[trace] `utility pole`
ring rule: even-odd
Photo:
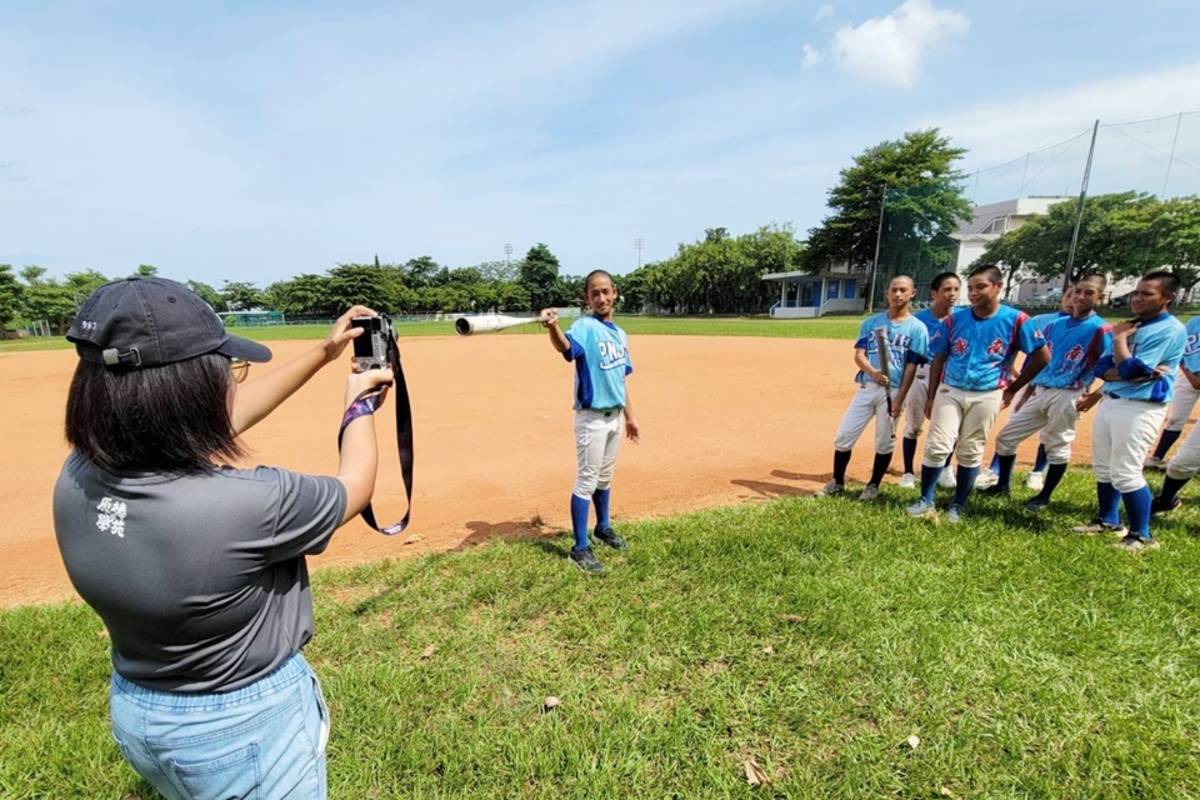
[[[1065,293],[1071,279],[1081,224],[1085,206],[1087,190],[1090,176],[1099,124],[1099,118],[1094,123],[1090,145],[1081,186],[1077,215],[1071,239],[1063,280],[1063,292]]]
[[[1165,201],[1168,182],[1175,155],[1183,114],[1181,112],[1177,118],[1177,123],[1170,152],[1162,189],[1160,193],[1160,200]]]
[[[873,313],[874,305],[876,278],[880,254],[882,233],[886,203],[887,187],[885,183],[881,188],[881,199],[879,220],[876,239],[874,256],[872,264],[866,303],[866,312],[869,314]]]
[[[511,256],[513,252],[513,245],[510,243],[505,243],[503,248],[505,255],[506,267],[511,266]]]
[[[642,265],[642,253],[644,248],[645,242],[644,238],[638,237],[633,240],[633,245],[638,254],[637,263],[638,268],[640,269]]]

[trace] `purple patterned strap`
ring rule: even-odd
[[[346,428],[355,420],[361,417],[374,414],[383,404],[387,394],[386,386],[382,390],[366,392],[354,400],[346,410],[339,428],[337,439],[339,452]],[[365,521],[373,528],[384,535],[393,536],[402,532],[407,528],[410,513],[406,513],[403,519],[396,523],[381,527],[376,522],[371,503],[362,512]],[[406,487],[408,491],[411,511],[411,481],[406,479]],[[411,442],[407,447],[411,453]],[[411,465],[407,468],[411,471]]]

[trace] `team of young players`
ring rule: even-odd
[[[1171,273],[1155,272],[1142,277],[1130,299],[1133,319],[1111,327],[1094,312],[1106,289],[1104,276],[1089,275],[1068,289],[1060,311],[1033,318],[999,301],[1003,275],[992,265],[973,270],[967,280],[969,306],[953,310],[960,290],[958,275],[946,272],[932,281],[930,307],[912,316],[908,307],[916,289],[910,277],[897,276],[888,287],[888,310],[864,320],[855,347],[858,390],[835,435],[834,475],[823,494],[830,495],[845,491],[845,472],[854,445],[872,418],[876,420],[873,474],[859,498],[875,500],[892,456],[896,417],[905,415],[903,487],[917,484],[913,464],[923,421],[930,420],[920,477],[920,497],[906,512],[915,517],[935,516],[934,492],[953,455],[957,461],[953,497],[945,517],[950,523],[960,522],[977,479],[987,438],[1000,413],[1028,386],[997,436],[989,493],[1008,496],[1017,446],[1037,432],[1046,466],[1031,484],[1039,493],[1024,505],[1032,513],[1046,507],[1067,469],[1079,415],[1104,400],[1093,427],[1093,465],[1097,483],[1098,511],[1095,521],[1074,529],[1081,533],[1114,532],[1123,536],[1118,546],[1137,552],[1156,546],[1149,529],[1150,516],[1179,506],[1178,490],[1200,470],[1200,437],[1195,430],[1169,464],[1163,461],[1200,393],[1200,319],[1185,327],[1168,312],[1179,286]],[[1169,425],[1148,465],[1166,465],[1167,475],[1160,497],[1153,499],[1142,473],[1143,460],[1172,402]],[[890,369],[882,372],[875,330],[885,329]],[[1175,396],[1175,373],[1183,359],[1187,389]],[[1023,367],[1014,377],[1016,354],[1025,353]],[[1130,526],[1120,524],[1119,509],[1123,502]],[[899,387],[888,407],[891,387]]]

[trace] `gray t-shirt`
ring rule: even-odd
[[[268,466],[245,470],[222,467],[208,473],[185,475],[107,473],[76,452],[65,463],[54,490],[54,520],[58,543],[69,576],[77,592],[102,618],[110,634],[114,668],[130,681],[159,690],[189,692],[232,691],[264,677],[305,645],[313,633],[312,606],[305,555],[323,552],[343,516],[347,500],[343,485],[337,478],[310,476]]]

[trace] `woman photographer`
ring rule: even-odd
[[[323,552],[337,528],[355,517],[370,501],[376,476],[377,452],[372,416],[359,417],[345,430],[337,476],[311,476],[273,467],[238,469],[220,464],[244,454],[237,437],[266,416],[324,366],[333,362],[360,331],[351,327],[351,318],[376,313],[359,305],[338,319],[325,342],[260,378],[241,384],[252,362],[267,362],[272,356],[265,346],[227,334],[214,311],[187,287],[161,278],[133,278],[104,285],[88,298],[68,334],[80,357],[67,402],[66,437],[73,449],[54,488],[54,518],[58,544],[73,586],[103,620],[111,638],[113,669],[110,702],[113,735],[126,761],[167,798],[326,797],[325,748],[330,724],[317,678],[300,653],[313,634],[312,605],[305,556]],[[344,403],[392,381],[390,370],[373,370],[348,376]]]

